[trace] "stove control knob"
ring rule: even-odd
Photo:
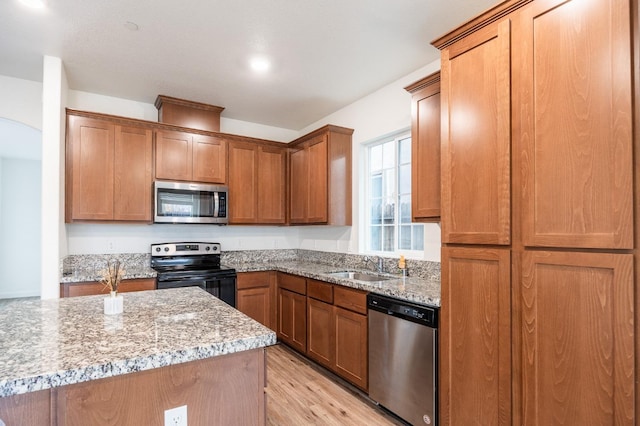
[[[211,247],[210,249],[210,246],[206,246],[205,250],[208,251],[210,251]]]
[[[213,246],[213,251],[218,251],[218,246]]]
[[[170,251],[169,250],[169,247],[165,247],[164,250],[166,252]]]
[[[160,247],[156,247],[155,251],[156,249],[156,252],[160,252],[161,250],[161,248]]]

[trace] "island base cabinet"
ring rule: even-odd
[[[192,426],[229,425],[266,425],[266,374],[265,369],[266,361],[264,348],[258,349],[129,374],[71,385],[57,389],[57,426],[94,425],[116,425],[120,426],[163,425],[165,410],[187,405],[187,425]]]
[[[8,426],[15,425],[44,426],[51,426],[51,390],[40,391],[0,398],[0,423]]]

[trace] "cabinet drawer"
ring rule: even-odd
[[[262,271],[260,272],[254,272],[238,273],[237,278],[237,288],[238,290],[250,288],[265,287],[269,287],[270,280],[270,276],[271,272],[267,271]]]
[[[306,279],[302,277],[292,275],[283,273],[278,273],[278,286],[280,287],[302,295],[306,295]]]
[[[333,303],[333,286],[332,284],[310,279],[309,279],[307,283],[307,295],[312,298],[331,304]]]
[[[348,288],[340,286],[334,286],[334,303],[335,305],[358,313],[367,314],[366,297],[367,293],[363,291]]]
[[[60,297],[71,297],[104,294],[109,294],[109,289],[99,282],[80,282],[78,283],[62,283],[60,289]],[[138,279],[126,279],[122,280],[117,291],[120,293],[137,291],[154,290],[156,289],[156,278],[140,278]]]

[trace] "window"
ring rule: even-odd
[[[422,251],[424,247],[424,224],[411,224],[411,139],[410,134],[402,134],[376,142],[366,147],[367,166],[366,171],[366,229],[365,234],[367,252],[392,252],[405,253],[413,251]]]

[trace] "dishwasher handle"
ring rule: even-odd
[[[367,305],[369,309],[405,319],[409,321],[427,326],[433,328],[437,328],[438,320],[438,308],[422,305],[415,304],[408,302],[388,297],[378,295],[370,293],[367,297]]]

